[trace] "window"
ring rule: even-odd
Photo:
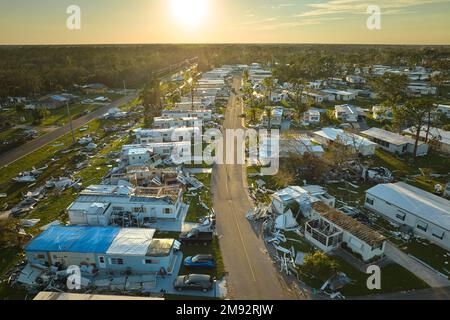
[[[110,258],[110,264],[115,265],[123,265],[124,263],[123,259],[121,258]]]
[[[426,232],[428,228],[428,224],[420,220],[417,223],[416,228],[423,231],[424,232]]]
[[[142,208],[140,207],[134,207],[133,210],[134,213],[137,213],[142,212]]]
[[[37,254],[35,257],[38,259],[45,259],[45,255],[41,254]]]
[[[99,262],[101,263],[105,263],[105,258],[103,257],[99,257]]]
[[[159,264],[160,262],[159,260],[149,259],[145,259],[144,262],[144,264]]]
[[[400,212],[396,214],[396,218],[402,221],[405,221],[406,217],[406,214],[402,212]]]
[[[164,214],[172,214],[172,209],[170,208],[164,208],[163,211]]]
[[[445,233],[442,229],[435,227],[432,230],[432,235],[437,238],[441,240],[443,240],[445,235]]]
[[[371,204],[369,205],[374,205],[374,199],[368,198],[366,199],[366,203]]]

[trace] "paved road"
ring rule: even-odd
[[[426,282],[430,287],[435,288],[450,287],[450,281],[442,276],[439,275],[435,272],[429,268],[415,260],[403,252],[394,245],[392,243],[388,242],[385,249],[385,253],[388,258],[400,265],[414,274],[419,278]]]
[[[0,155],[0,168],[8,165],[37,150],[70,132],[70,123],[64,126],[59,128],[36,139],[35,139],[28,143],[11,150]],[[83,126],[94,119],[99,117],[106,113],[111,108],[118,107],[127,103],[138,97],[137,93],[120,98],[108,105],[95,110],[88,114],[72,121],[74,130]]]
[[[245,168],[241,165],[216,165],[213,170],[212,185],[214,208],[217,215],[217,228],[220,238],[220,245],[228,275],[227,280],[229,298],[238,299],[263,300],[268,299],[285,300],[298,298],[288,288],[269,257],[265,252],[266,248],[258,230],[254,230],[245,216],[248,210],[253,207],[247,192],[247,185],[245,177]],[[225,129],[243,128],[242,119],[238,117],[242,112],[242,105],[238,102],[238,98],[233,95],[230,100],[224,125]],[[241,79],[235,79],[233,86],[239,90]]]

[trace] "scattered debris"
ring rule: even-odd
[[[54,221],[41,227],[40,229],[41,231],[45,231],[46,230],[52,226],[58,226],[62,224],[61,221],[57,220]]]
[[[22,219],[21,221],[21,225],[24,227],[33,227],[38,223],[40,222],[40,219]]]
[[[371,181],[378,183],[387,183],[392,182],[394,181],[394,177],[392,173],[389,169],[382,167],[376,167],[374,168],[364,169],[362,175],[363,179],[365,180],[369,179]]]

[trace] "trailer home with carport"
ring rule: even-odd
[[[388,131],[378,128],[371,128],[371,129],[361,132],[361,134],[367,137],[373,142],[378,144],[380,148],[388,152],[396,154],[402,155],[406,153],[410,154],[414,154],[415,140],[409,137],[404,136]],[[424,156],[428,154],[428,144],[421,142],[419,142],[417,149],[417,156]]]
[[[329,206],[322,202],[314,202],[311,206],[314,214],[313,218],[305,224],[305,238],[314,245],[325,252],[329,252],[345,245],[352,252],[360,256],[363,261],[368,261],[380,257],[384,254],[386,238],[372,229],[338,210]]]
[[[321,144],[326,146],[334,143],[338,143],[346,146],[353,149],[353,151],[357,152],[364,156],[373,156],[376,150],[377,144],[372,142],[365,138],[350,132],[347,132],[341,129],[331,128],[324,128],[320,130],[313,133],[313,140]]]
[[[380,184],[366,191],[365,207],[383,216],[397,224],[410,227],[414,233],[431,241],[447,250],[450,250],[450,201],[415,187],[402,182],[391,184]]]

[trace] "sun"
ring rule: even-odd
[[[170,0],[171,11],[176,21],[184,25],[193,26],[197,25],[204,21],[208,13],[209,7],[209,0]]]

